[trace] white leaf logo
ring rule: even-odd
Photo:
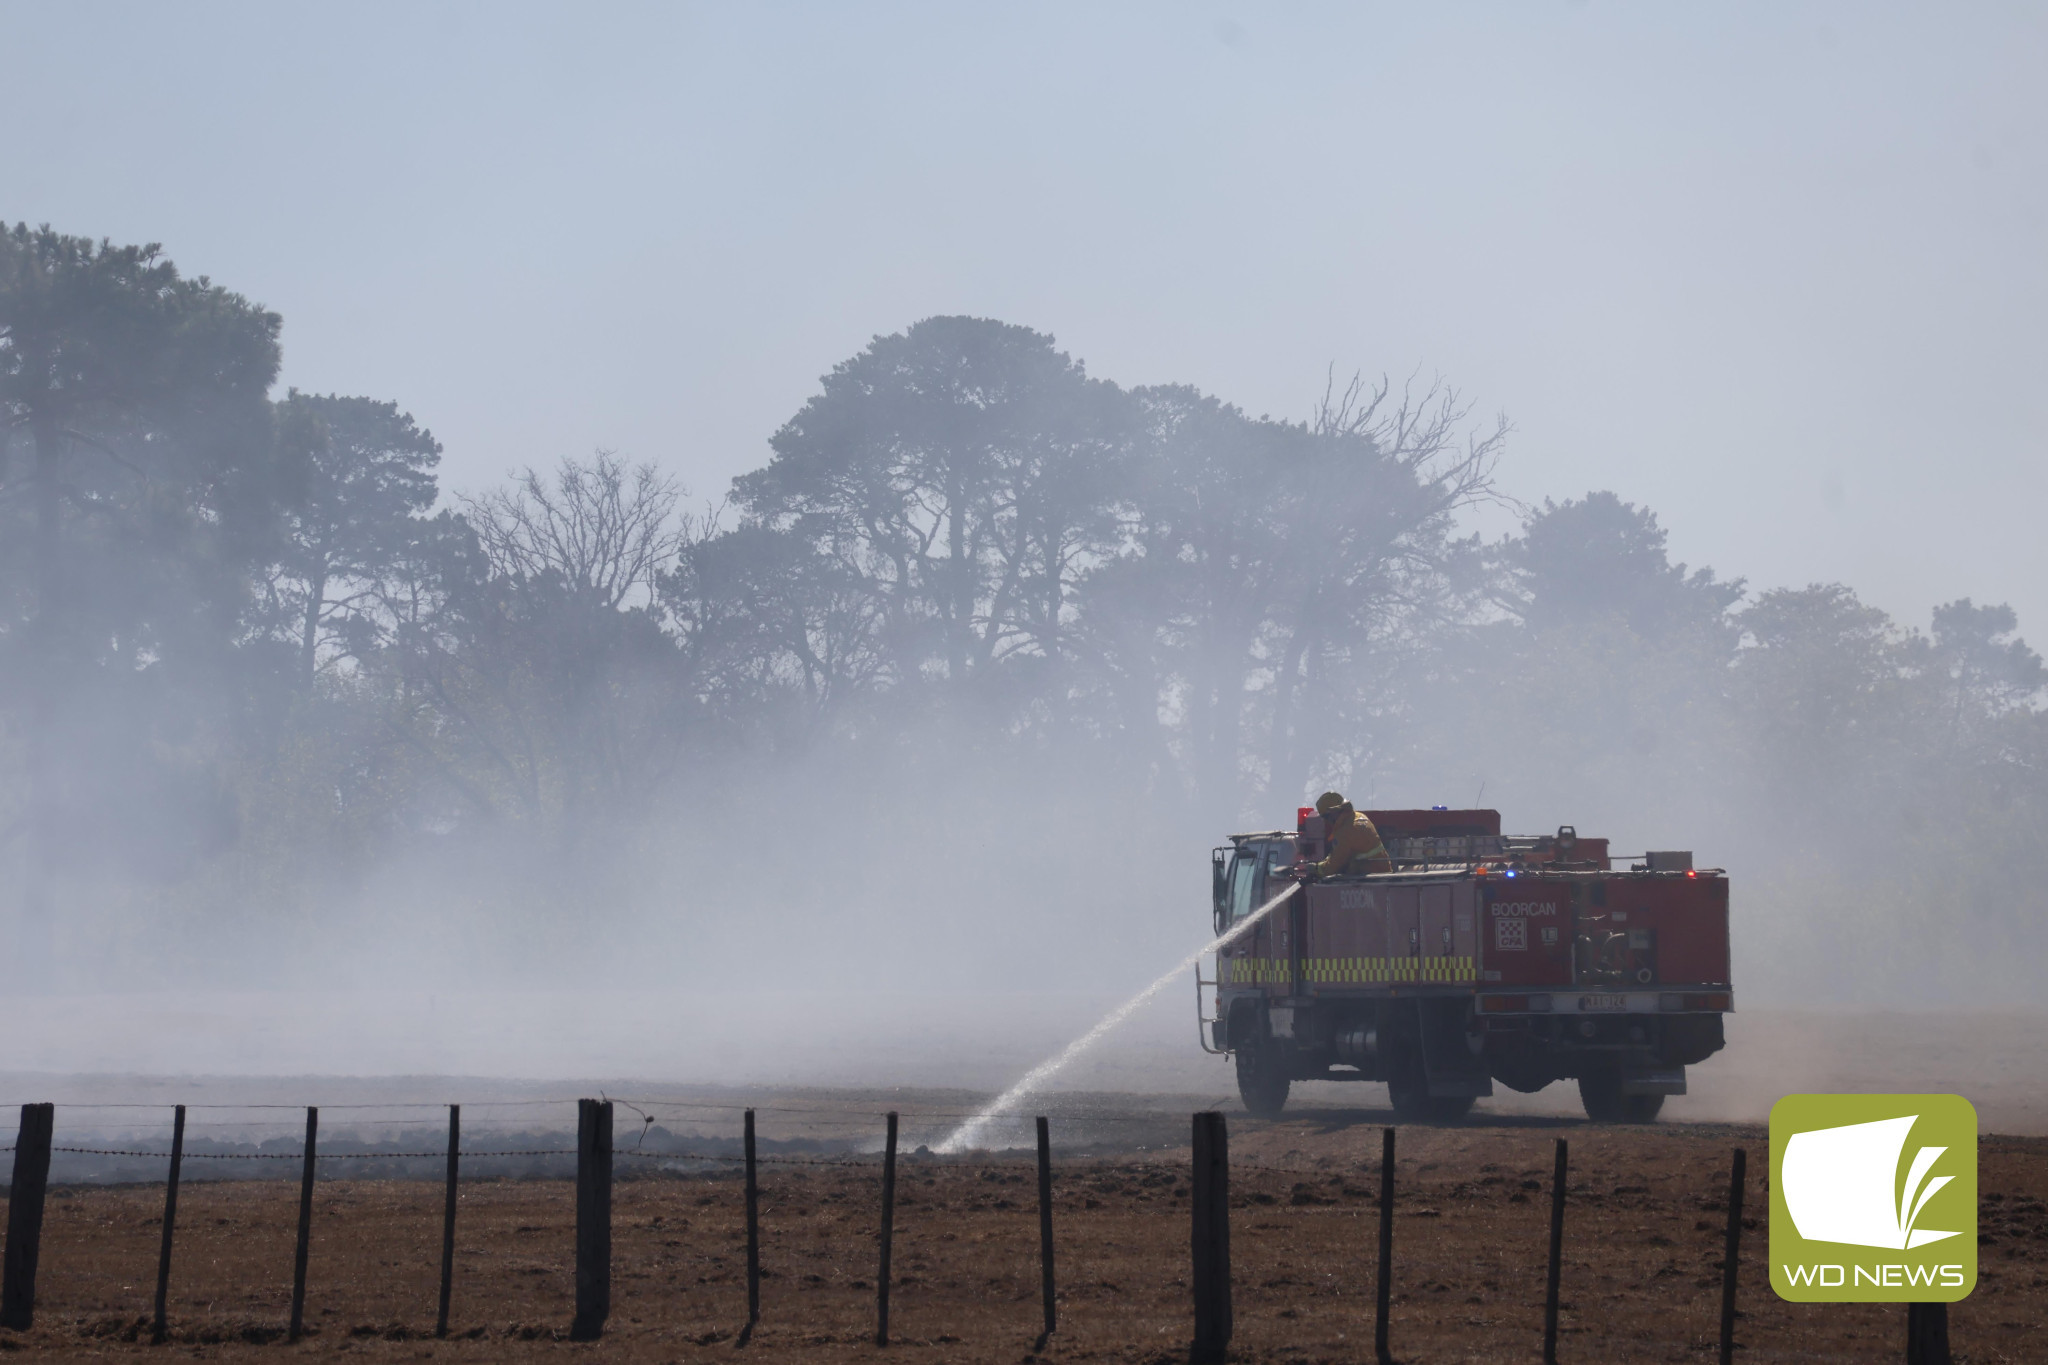
[[[1951,1181],[1951,1176],[1928,1177],[1947,1147],[1919,1147],[1901,1185],[1899,1173],[1908,1134],[1919,1115],[1800,1132],[1787,1139],[1780,1172],[1787,1208],[1801,1238],[1902,1251],[1955,1236],[1957,1232],[1918,1229],[1915,1225],[1928,1200]]]

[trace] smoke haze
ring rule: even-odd
[[[0,915],[9,1073],[631,1075],[695,1083],[1004,1087],[1207,936],[1209,848],[1337,785],[1364,807],[1496,806],[1513,832],[1608,836],[1618,854],[1682,847],[1731,874],[1738,1023],[1698,1081],[1693,1116],[1756,1115],[1777,1086],[1868,1072],[1867,1039],[1920,1037],[1916,1075],[1962,1064],[1977,1012],[2038,1010],[2048,753],[2041,659],[2040,418],[2041,17],[1823,5],[1653,17],[1589,6],[1444,15],[1131,10],[1111,17],[617,9],[591,20],[507,7],[291,14],[201,6],[176,34],[144,34],[92,8],[14,9],[9,87],[32,106],[104,110],[1,149],[0,542]],[[1228,1074],[1195,1048],[1193,1002],[1172,989],[1066,1084],[1223,1095]],[[2035,1073],[2003,1053],[1971,1063],[2021,1127]],[[243,73],[168,91],[164,71]]]

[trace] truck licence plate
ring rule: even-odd
[[[1602,1011],[1625,1012],[1627,1005],[1626,996],[1618,994],[1582,995],[1579,999],[1579,1009],[1583,1012],[1595,1012]]]

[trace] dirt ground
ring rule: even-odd
[[[763,1318],[748,1348],[735,1350],[745,1313],[742,1206],[737,1178],[623,1177],[615,1189],[613,1317],[601,1343],[571,1344],[573,1185],[558,1180],[481,1180],[462,1187],[451,1337],[434,1340],[442,1190],[429,1181],[325,1181],[316,1192],[305,1341],[285,1347],[297,1190],[285,1179],[187,1184],[181,1196],[167,1354],[202,1359],[256,1359],[283,1351],[382,1360],[506,1360],[565,1355],[634,1362],[727,1360],[1009,1362],[1032,1359],[1040,1319],[1034,1176],[1023,1153],[961,1162],[906,1155],[900,1171],[890,1347],[873,1345],[879,1176],[876,1165],[774,1163],[763,1168]],[[1716,1340],[1725,1185],[1732,1148],[1750,1151],[1749,1222],[1741,1268],[1740,1360],[1751,1362],[1903,1360],[1903,1307],[1785,1304],[1771,1294],[1764,1271],[1761,1129],[1676,1123],[1636,1130],[1541,1119],[1501,1119],[1461,1128],[1399,1130],[1392,1347],[1403,1362],[1536,1360],[1540,1347],[1549,1173],[1554,1139],[1568,1137],[1571,1155],[1560,1359],[1573,1362],[1712,1361]],[[1380,1129],[1369,1114],[1307,1111],[1268,1125],[1232,1116],[1232,1237],[1237,1359],[1288,1362],[1370,1360]],[[1059,1159],[1054,1174],[1060,1325],[1042,1360],[1184,1360],[1190,1333],[1186,1148]],[[0,1356],[62,1360],[144,1355],[160,1225],[161,1186],[54,1187],[47,1207],[36,1330],[0,1333]],[[2048,1361],[2048,1139],[1985,1138],[1981,1150],[1984,1237],[1979,1288],[1950,1317],[1959,1361]]]

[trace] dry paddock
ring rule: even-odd
[[[1035,1189],[1028,1161],[956,1164],[906,1157],[900,1182],[891,1346],[872,1344],[878,1181],[874,1166],[768,1165],[763,1175],[763,1320],[750,1347],[735,1349],[745,1312],[742,1208],[736,1179],[622,1178],[615,1199],[613,1319],[601,1343],[569,1344],[573,1202],[567,1181],[477,1181],[462,1189],[452,1336],[433,1339],[442,1193],[432,1182],[327,1181],[316,1195],[305,1341],[284,1345],[297,1196],[291,1181],[188,1183],[181,1199],[169,1345],[151,1348],[146,1328],[160,1228],[161,1187],[55,1187],[48,1202],[37,1328],[0,1335],[0,1352],[17,1359],[81,1359],[145,1355],[225,1360],[303,1356],[494,1361],[541,1357],[654,1362],[746,1359],[1014,1362],[1031,1358],[1040,1320]],[[1536,1360],[1539,1350],[1549,1168],[1556,1135],[1572,1142],[1560,1358],[1570,1362],[1713,1360],[1725,1185],[1730,1149],[1743,1144],[1760,1170],[1765,1139],[1758,1129],[1506,1123],[1466,1129],[1402,1128],[1399,1142],[1392,1348],[1403,1362]],[[1379,1128],[1350,1115],[1308,1113],[1266,1126],[1233,1119],[1232,1228],[1237,1330],[1232,1356],[1252,1362],[1370,1360]],[[1183,1360],[1189,1331],[1186,1150],[1066,1159],[1055,1169],[1061,1327],[1042,1353],[1045,1360]],[[1979,1363],[2048,1361],[2048,1140],[1986,1138],[1981,1151],[1985,1238],[1979,1290],[1951,1314],[1958,1359]],[[1903,1360],[1903,1308],[1782,1304],[1767,1288],[1760,1223],[1745,1237],[1737,1359],[1749,1362]]]

